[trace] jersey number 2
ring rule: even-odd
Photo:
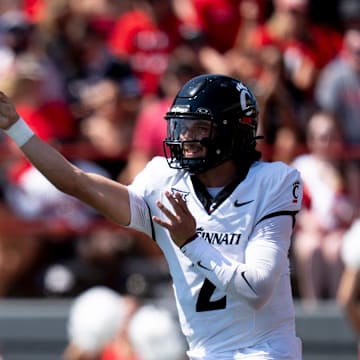
[[[196,304],[196,311],[199,312],[216,310],[223,309],[226,307],[226,296],[223,297],[218,300],[214,301],[210,300],[216,288],[216,286],[206,278],[200,290],[198,298]]]

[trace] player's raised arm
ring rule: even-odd
[[[83,171],[73,165],[67,160],[57,151],[48,144],[35,135],[23,119],[21,119],[12,103],[4,93],[0,92],[0,127],[19,147],[34,166],[55,186],[61,191],[77,198],[95,208],[106,217],[122,225],[127,225],[130,221],[130,211],[128,191],[126,187],[116,182],[101,176]]]

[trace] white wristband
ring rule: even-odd
[[[22,118],[19,118],[15,123],[10,126],[10,128],[6,129],[5,132],[19,147],[21,147],[30,140],[30,138],[35,134]]]

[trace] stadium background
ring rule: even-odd
[[[2,295],[0,301],[0,355],[6,360],[51,360],[60,359],[67,342],[66,322],[73,297],[90,284],[85,285],[73,291],[59,295],[58,278],[47,277],[49,281],[47,289],[43,286],[41,291],[34,289],[34,284],[25,276],[18,281],[8,294]],[[304,360],[353,360],[358,359],[357,350],[357,338],[350,327],[340,307],[334,299],[322,299],[314,306],[305,306],[299,297],[294,278],[294,289],[296,300],[297,326],[298,332],[304,343]],[[86,238],[100,230],[99,236],[104,236],[108,227],[113,230],[111,225],[102,223],[97,217],[90,225],[76,229],[65,227],[63,223],[56,222],[52,223],[40,218],[31,221],[8,213],[8,208],[1,207],[0,234],[11,239],[26,237],[45,239],[48,243],[44,251],[50,253],[54,261],[60,259],[54,255],[73,253],[72,247],[67,245],[70,238],[77,237]],[[144,259],[130,236],[127,240],[128,249],[121,249],[121,256],[130,254],[131,259],[124,260],[122,269],[116,269],[120,272],[127,270],[123,275],[122,284],[119,289],[142,297],[150,302],[164,294],[171,307],[174,307],[167,291],[168,279],[161,264],[154,266],[154,257],[159,256],[153,248],[148,249],[149,258]],[[320,0],[310,0],[311,20],[338,28],[340,20],[337,8],[339,0],[326,1],[326,11],[324,11],[324,2]],[[100,155],[92,148],[80,143],[69,143],[65,141],[60,145],[63,153],[73,158],[79,158],[96,161]],[[14,1],[0,0],[0,10],[14,7],[18,2],[18,8],[34,17],[35,9],[42,1],[29,0],[25,1]],[[0,156],[3,164],[12,159],[13,151],[1,138],[1,149]],[[264,0],[265,7],[263,16],[267,17],[271,9],[271,1]],[[1,185],[5,184],[5,173],[1,172]],[[358,159],[359,153],[354,150],[352,156]],[[41,128],[46,138],[48,129]],[[134,89],[123,88],[130,93]],[[106,24],[97,23],[96,26],[101,26]],[[89,275],[98,273],[90,271]],[[122,156],[128,156],[125,151]],[[4,24],[9,24],[3,19]],[[36,276],[35,280],[40,281]]]

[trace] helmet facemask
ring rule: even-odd
[[[214,122],[205,119],[176,117],[176,118],[168,118],[168,132],[167,137],[164,141],[164,151],[170,167],[178,169],[184,169],[194,173],[198,173],[206,171],[208,168],[209,145],[215,137],[216,131]]]
[[[164,142],[164,151],[170,167],[177,169],[184,169],[194,174],[204,172],[228,160],[241,155],[242,143],[245,133],[241,129],[240,125],[235,127],[232,121],[223,120],[220,128],[215,121],[203,120],[198,119],[170,118],[168,121],[168,135]],[[185,136],[188,127],[193,127],[193,136]],[[205,124],[208,128],[208,132],[200,130]],[[252,136],[255,143],[255,137],[248,132],[246,136]],[[241,136],[233,136],[241,131]],[[237,143],[235,139],[239,140]]]

